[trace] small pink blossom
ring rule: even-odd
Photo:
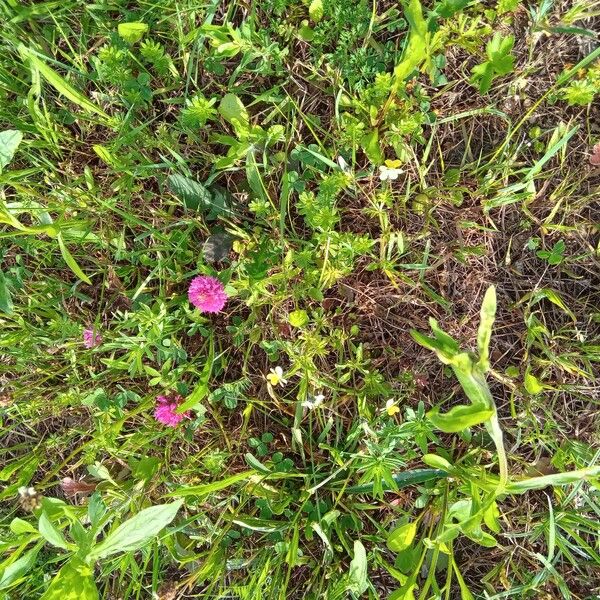
[[[173,397],[158,396],[154,415],[157,420],[167,426],[171,427],[175,427],[183,420],[191,416],[189,411],[181,413],[177,413],[177,409],[182,400],[181,396],[178,395]]]
[[[222,310],[228,298],[223,285],[217,278],[210,276],[197,276],[192,281],[189,288],[188,294],[190,302],[202,312],[211,313],[217,313]]]
[[[83,332],[83,338],[84,346],[89,349],[97,346],[102,343],[102,336],[93,329],[86,328]]]

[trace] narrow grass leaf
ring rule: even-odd
[[[29,61],[30,65],[37,70],[50,85],[55,88],[57,92],[65,97],[88,113],[94,113],[108,120],[109,116],[99,107],[78,91],[61,76],[29,49],[21,43],[18,48],[20,54],[23,60]]]
[[[61,232],[57,236],[58,243],[61,253],[65,262],[77,277],[89,285],[92,283],[90,279],[82,270],[70,252],[65,244]]]

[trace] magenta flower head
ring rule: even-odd
[[[217,313],[222,310],[228,298],[223,285],[217,278],[210,276],[197,276],[192,281],[189,288],[188,294],[190,302],[202,312],[211,313]]]
[[[158,396],[154,414],[155,418],[160,422],[169,427],[175,427],[183,420],[190,417],[190,412],[188,411],[178,414],[177,409],[183,399],[178,395],[173,397]]]
[[[102,343],[102,336],[93,329],[86,328],[83,332],[83,338],[84,346],[89,349],[97,346]]]

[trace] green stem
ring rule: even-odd
[[[496,496],[503,493],[508,482],[508,465],[507,456],[503,440],[503,433],[498,420],[497,414],[496,411],[486,424],[486,428],[494,442],[497,452],[499,467],[499,480],[496,492]]]

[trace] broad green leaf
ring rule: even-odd
[[[494,286],[490,286],[485,294],[480,311],[480,322],[477,337],[477,342],[479,357],[478,365],[481,371],[485,373],[489,370],[489,348],[496,311],[496,292]]]
[[[108,120],[109,116],[99,107],[78,91],[62,77],[29,49],[22,44],[18,48],[20,54],[23,60],[27,60],[32,67],[41,74],[43,78],[61,94],[87,112],[94,113]]]
[[[189,396],[178,408],[177,412],[181,413],[193,409],[198,409],[198,405],[207,395],[209,391],[209,382],[214,362],[214,337],[210,337],[208,355],[204,366],[199,378],[197,385]]]
[[[93,561],[119,552],[130,552],[138,550],[147,544],[165,528],[174,519],[182,504],[182,499],[168,504],[159,505],[144,509],[111,532],[103,541],[92,549],[89,556]]]
[[[22,132],[15,130],[6,130],[1,132],[0,133],[0,173],[10,163],[23,138]]]
[[[192,179],[180,174],[173,174],[168,176],[167,181],[167,185],[171,190],[183,203],[186,208],[205,212],[209,211],[212,205],[212,196],[209,190],[202,184]]]
[[[348,585],[347,590],[359,596],[365,592],[368,587],[367,570],[367,560],[365,548],[359,540],[354,541],[354,556],[350,564],[350,567],[348,575]]]
[[[65,262],[77,277],[89,285],[92,283],[88,276],[83,272],[65,244],[61,232],[57,236],[58,243],[61,253]]]
[[[82,561],[77,557],[73,557],[61,568],[40,600],[97,600],[99,596],[94,579],[93,568]]]
[[[394,78],[395,76],[394,88],[397,90],[406,78],[427,58],[428,42],[427,24],[424,18],[421,4],[419,0],[410,0],[404,9],[405,15],[410,27],[409,40],[403,54],[401,62],[394,68]]]
[[[309,15],[312,21],[317,23],[323,18],[324,12],[323,4],[322,0],[312,0],[309,6]]]
[[[434,409],[428,413],[428,417],[435,427],[446,433],[454,433],[485,422],[494,414],[494,410],[489,408],[485,404],[462,405],[454,407],[446,413],[439,413],[438,409]]]
[[[247,129],[249,125],[249,116],[247,111],[239,97],[232,93],[228,93],[221,100],[218,110],[222,117],[228,122],[233,125],[236,130],[236,132],[240,126],[242,129]]]
[[[381,164],[384,158],[379,143],[379,134],[377,129],[374,129],[363,136],[360,143],[363,150],[370,161],[375,164]]]
[[[4,590],[16,583],[32,569],[36,562],[37,554],[44,543],[40,543],[26,553],[15,561],[7,565],[8,560],[0,564],[0,590]]]
[[[500,514],[498,507],[496,502],[494,501],[486,508],[483,514],[483,518],[486,525],[489,529],[495,533],[500,533],[500,524],[498,519]]]
[[[454,471],[454,468],[452,464],[441,456],[434,454],[425,454],[422,458],[423,462],[427,465],[435,469],[440,469],[450,473]]]
[[[62,533],[49,519],[45,512],[42,512],[39,518],[38,529],[39,527],[39,532],[47,542],[48,541],[51,545],[67,550],[73,545],[67,543]]]
[[[244,456],[246,463],[257,472],[265,474],[270,474],[271,470],[268,468],[255,457],[250,453],[246,453]]]
[[[294,327],[301,328],[305,326],[309,321],[309,317],[306,310],[301,310],[292,311],[289,315],[289,323]]]
[[[411,545],[416,535],[417,529],[417,522],[412,522],[410,523],[404,524],[394,529],[389,535],[386,542],[388,549],[394,552],[401,552]]]
[[[13,314],[14,307],[11,295],[4,273],[0,270],[0,311],[9,314]]]
[[[539,380],[536,376],[527,371],[524,377],[524,386],[526,390],[529,394],[536,395],[542,392],[544,388],[543,384]]]
[[[141,40],[147,32],[149,28],[147,24],[142,22],[129,22],[125,23],[118,24],[118,34],[123,40],[130,44],[134,44]]]
[[[38,532],[36,528],[30,523],[20,518],[16,517],[11,521],[10,526],[10,530],[17,535],[20,535],[26,533],[32,533],[37,534]]]

